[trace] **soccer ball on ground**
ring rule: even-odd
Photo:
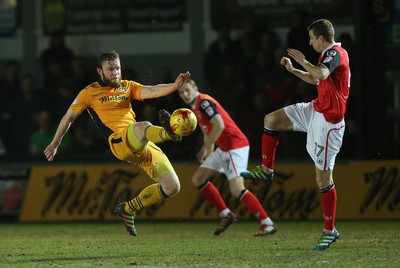
[[[187,136],[193,133],[195,130],[197,126],[197,120],[196,116],[190,109],[184,108],[181,108],[177,109],[171,114],[170,119],[170,125],[173,132],[178,135],[183,136]]]

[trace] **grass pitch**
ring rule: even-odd
[[[336,225],[342,237],[328,249],[320,252],[311,250],[320,237],[323,222],[278,222],[278,231],[275,235],[266,237],[252,237],[253,233],[259,228],[258,222],[236,222],[222,235],[218,237],[211,235],[217,223],[205,222],[143,222],[137,221],[138,237],[130,237],[121,223],[70,223],[36,224],[0,223],[0,267],[294,267],[400,267],[400,221],[339,221]]]

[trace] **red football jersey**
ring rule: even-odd
[[[322,113],[327,121],[331,123],[337,123],[343,120],[346,109],[346,105],[349,94],[350,86],[350,74],[349,59],[347,51],[341,47],[339,43],[335,43],[323,52],[320,57],[318,63],[326,66],[329,70],[330,74],[326,80],[320,80],[317,88],[318,92],[318,96],[314,101],[314,109],[317,111]]]
[[[220,114],[225,125],[225,127],[221,134],[218,138],[216,142],[219,148],[223,151],[228,151],[234,149],[250,145],[247,138],[232,119],[226,110],[215,99],[210,96],[206,94],[199,93],[197,100],[192,109],[196,116],[198,121],[198,125],[202,128],[202,131],[208,135],[212,129],[212,123],[210,122],[211,118],[217,114]]]

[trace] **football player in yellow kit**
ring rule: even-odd
[[[100,77],[99,81],[89,85],[79,93],[61,120],[52,141],[44,151],[47,160],[52,161],[64,136],[73,122],[86,109],[108,143],[113,155],[123,161],[138,165],[156,182],[141,191],[138,196],[127,202],[116,205],[115,212],[120,215],[129,234],[133,236],[137,235],[134,223],[136,213],[143,208],[151,206],[177,194],[180,190],[180,182],[168,158],[156,144],[169,140],[180,141],[182,137],[172,132],[169,123],[169,113],[164,110],[160,110],[159,117],[162,126],[155,126],[147,121],[137,122],[131,106],[131,100],[142,100],[156,98],[170,94],[182,86],[191,77],[189,72],[179,74],[174,83],[151,85],[143,85],[135,81],[123,80],[121,76],[121,66],[119,54],[114,51],[99,54],[97,72]]]

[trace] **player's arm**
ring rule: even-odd
[[[46,148],[44,151],[44,155],[45,155],[48,161],[52,161],[57,152],[57,148],[61,143],[62,139],[74,121],[78,116],[78,114],[74,112],[70,107],[59,123],[55,134],[52,141]]]
[[[200,109],[204,116],[208,117],[212,126],[211,130],[208,135],[203,131],[204,137],[204,141],[203,145],[199,151],[196,156],[198,161],[202,164],[206,158],[214,151],[214,145],[220,135],[225,127],[223,120],[217,109],[215,104],[211,101],[207,100],[203,100],[200,104]]]
[[[204,141],[204,146],[208,147],[213,146],[225,127],[225,125],[220,114],[217,114],[213,116],[210,121],[212,124],[213,125],[212,128],[211,132],[206,137]]]
[[[187,73],[180,73],[176,79],[175,82],[166,84],[148,85],[143,85],[140,95],[140,99],[145,100],[143,99],[148,99],[161,97],[169,94],[180,88],[190,77],[190,72],[185,72]]]
[[[297,77],[304,81],[304,82],[315,85],[318,83],[318,80],[313,77],[309,72],[304,71],[294,68],[290,59],[291,58],[283,57],[282,56],[280,63],[285,66],[286,70],[293,74]]]
[[[306,60],[304,54],[298,50],[294,49],[288,49],[288,55],[291,57],[298,63],[314,78],[318,80],[325,80],[330,75],[330,71],[326,66],[322,64],[316,65],[311,64],[310,62]]]
[[[325,80],[330,75],[330,71],[329,70],[325,65],[321,64],[320,64],[316,66],[307,61],[305,61],[302,65],[307,72],[316,80]]]
[[[198,161],[202,164],[208,156],[214,151],[214,146],[216,141],[221,134],[223,130],[225,127],[224,123],[220,114],[216,114],[211,118],[210,122],[212,123],[212,128],[209,134],[207,136],[207,134],[203,132],[204,139],[203,140],[203,144],[196,156]]]
[[[196,157],[196,159],[200,162],[198,163],[203,163],[208,156],[214,151],[215,144],[213,143],[209,144],[211,145],[205,145],[208,144],[210,140],[207,134],[202,129],[203,135],[203,144],[199,151],[197,152]]]

